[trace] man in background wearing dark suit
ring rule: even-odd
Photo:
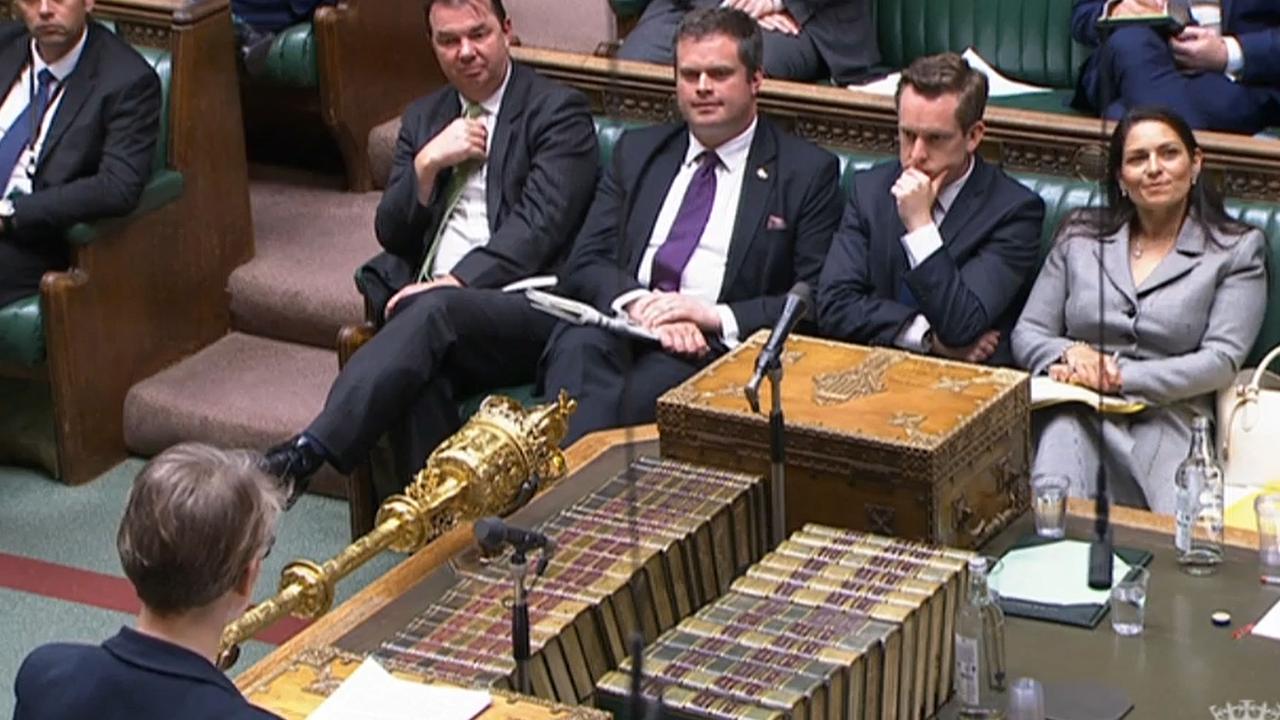
[[[1097,48],[1082,68],[1073,105],[1118,120],[1130,107],[1163,106],[1184,118],[1193,128],[1252,134],[1280,122],[1280,4],[1272,0],[1196,0],[1190,4],[1195,22],[1173,37],[1147,25],[1123,27],[1104,35],[1096,25],[1103,16],[1115,18],[1153,14],[1164,7],[1160,0],[1075,0],[1072,22],[1073,38],[1084,45]]]
[[[15,680],[15,720],[268,720],[278,717],[248,703],[228,677],[215,666],[223,629],[247,608],[264,560],[272,545],[284,497],[276,482],[256,468],[256,459],[248,453],[192,443],[174,446],[149,461],[132,485],[116,539],[121,564],[142,605],[135,628],[126,627],[100,645],[53,643],[37,648],[24,660]]]
[[[1009,334],[1036,276],[1044,203],[1038,196],[974,154],[985,132],[982,118],[987,97],[987,79],[956,54],[919,58],[903,72],[897,95],[900,159],[856,174],[841,224],[822,272],[818,296],[819,325],[823,334],[855,343],[885,345],[977,363],[1011,364]]]
[[[815,283],[839,216],[838,163],[831,154],[783,132],[757,114],[756,97],[761,80],[759,27],[748,15],[735,9],[716,8],[692,12],[680,24],[676,57],[676,99],[685,122],[629,131],[620,138],[562,278],[560,289],[610,314],[622,313],[657,336],[659,341],[636,340],[593,327],[560,325],[544,356],[542,388],[551,395],[563,388],[580,401],[564,444],[596,429],[654,421],[656,398],[748,335],[777,321],[789,290],[797,280]]]
[[[511,24],[499,0],[430,0],[426,8],[433,47],[450,85],[413,103],[403,117],[389,182],[376,213],[375,231],[384,251],[359,271],[357,283],[385,326],[351,358],[334,384],[321,414],[298,436],[266,453],[267,469],[274,474],[298,481],[295,493],[325,461],[348,473],[390,429],[398,479],[407,483],[437,444],[460,427],[455,400],[491,388],[530,382],[555,319],[531,308],[522,294],[500,292],[504,284],[551,271],[561,262],[589,205],[599,162],[594,128],[585,97],[508,58]],[[381,496],[401,489],[375,488]]]
[[[135,207],[148,177],[159,126],[161,99],[159,79],[138,53],[103,27],[87,20],[94,0],[13,0],[11,5],[24,22],[0,25],[0,88],[5,88],[0,105],[0,290],[0,307],[36,293],[45,271],[64,269],[69,263],[69,250],[62,233],[74,223],[127,214]]]
[[[618,58],[668,64],[673,60],[675,30],[688,11],[724,5],[744,11],[754,19],[764,31],[763,67],[766,77],[803,81],[833,79],[840,86],[861,80],[868,68],[880,60],[870,0],[728,0],[649,0],[644,12],[619,49]]]

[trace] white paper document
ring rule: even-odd
[[[989,578],[989,587],[1003,597],[1053,605],[1100,604],[1108,602],[1110,590],[1093,590],[1087,584],[1087,574],[1090,545],[1086,541],[1062,540],[1056,542],[1013,550],[1000,559]],[[1131,568],[1120,556],[1114,556],[1113,571],[1113,584],[1124,578]]]
[[[373,658],[367,658],[325,701],[322,705],[308,716],[309,720],[421,720],[427,718],[434,720],[472,720],[492,703],[492,698],[487,692],[437,685],[428,685],[394,677]]]
[[[1270,608],[1266,614],[1253,625],[1252,634],[1257,635],[1275,640],[1280,640],[1280,601]]]
[[[1033,93],[1041,93],[1052,92],[1052,88],[1033,85],[1013,80],[1001,74],[978,54],[973,48],[968,48],[962,55],[972,68],[980,71],[988,76],[989,97],[1003,97]],[[862,85],[849,85],[850,89],[890,96],[896,93],[901,75],[898,71],[876,81]]]

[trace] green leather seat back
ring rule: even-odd
[[[299,88],[319,88],[319,75],[313,24],[308,21],[290,26],[281,31],[272,42],[268,51],[262,80],[271,84]]]
[[[159,78],[162,96],[159,133],[153,157],[152,172],[159,172],[168,168],[170,121],[170,100],[172,73],[171,55],[167,50],[145,47],[136,47],[138,51],[151,66]]]
[[[1020,81],[1062,89],[1074,88],[1076,73],[1089,52],[1069,36],[1072,0],[875,0],[874,7],[878,41],[883,64],[896,68],[904,67],[918,57],[947,51],[962,52],[970,46],[1003,74]]]

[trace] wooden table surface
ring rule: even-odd
[[[334,648],[337,641],[393,601],[472,542],[472,530],[469,523],[451,531],[414,554],[238,676],[235,684],[255,703],[287,718],[302,718],[317,707],[338,682],[355,668],[359,659]],[[648,426],[591,434],[565,452],[571,473],[615,447],[629,443],[650,443],[657,439],[656,426]],[[504,697],[481,717],[490,720],[518,717],[534,720],[555,717],[570,717],[594,720],[593,713],[585,708],[567,708],[534,698],[517,700]],[[1117,506],[1110,511],[1116,528],[1155,536],[1172,537],[1173,518]],[[1225,541],[1239,557],[1256,547],[1257,539],[1254,532],[1228,528]],[[1074,526],[1087,532],[1093,513],[1093,502],[1072,499],[1067,507]],[[1239,622],[1254,620],[1240,617]]]

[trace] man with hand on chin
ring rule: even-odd
[[[1073,106],[1117,120],[1130,108],[1163,107],[1183,117],[1192,128],[1253,134],[1280,122],[1280,4],[1270,0],[1191,0],[1192,24],[1173,37],[1152,26],[1134,25],[1101,32],[1097,24],[1100,18],[1120,18],[1164,13],[1164,0],[1074,0],[1072,32],[1075,41],[1097,49],[1082,67]]]
[[[554,319],[532,308],[522,294],[501,292],[502,286],[532,276],[556,272],[588,207],[598,168],[597,143],[588,104],[580,92],[550,81],[508,57],[512,26],[500,0],[427,0],[426,13],[432,46],[449,85],[413,103],[404,115],[387,188],[377,210],[374,230],[385,251],[357,271],[357,283],[383,327],[356,352],[335,381],[322,412],[303,432],[266,453],[265,466],[270,473],[293,482],[296,494],[325,462],[347,473],[389,432],[395,459],[396,487],[374,487],[380,498],[399,491],[423,465],[432,450],[461,426],[456,401],[472,394],[533,381],[539,356],[555,324]]]
[[[683,18],[676,37],[676,99],[684,122],[627,131],[620,139],[562,276],[559,291],[589,303],[603,312],[623,314],[656,335],[658,342],[634,339],[594,327],[562,325],[557,328],[542,358],[542,386],[549,395],[564,389],[580,401],[564,444],[595,430],[654,421],[656,398],[758,329],[770,327],[781,314],[787,292],[797,280],[815,283],[839,216],[838,162],[830,153],[787,134],[757,114],[756,97],[762,78],[760,28],[747,14],[729,7],[694,11]]]
[[[897,94],[900,159],[857,173],[819,283],[818,318],[822,334],[856,343],[886,345],[976,363],[1010,364],[1012,359],[1007,338],[1035,277],[1044,206],[1040,197],[975,155],[985,130],[982,118],[987,97],[987,78],[956,54],[918,58],[903,72]]]

